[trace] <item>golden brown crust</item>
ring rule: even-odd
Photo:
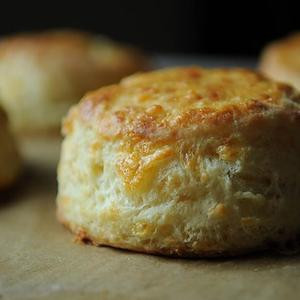
[[[169,145],[156,159],[156,161],[167,161],[175,155],[174,149],[169,146],[193,136],[205,136],[213,135],[218,137],[219,145],[228,153],[223,155],[229,159],[230,155],[243,155],[243,142],[230,136],[236,126],[257,128],[261,127],[265,116],[285,106],[284,100],[299,102],[299,95],[290,86],[268,80],[260,74],[248,70],[240,69],[230,70],[226,69],[206,70],[195,67],[165,70],[133,76],[124,80],[119,84],[100,89],[85,96],[77,108],[71,111],[63,126],[63,132],[68,135],[72,129],[73,119],[80,118],[95,129],[107,140],[123,139],[122,149],[131,155],[130,161],[126,159],[119,162],[118,167],[119,174],[123,177],[128,188],[133,188],[145,179],[143,175],[148,172],[147,166],[143,169],[140,165],[140,156],[150,154],[163,145]],[[286,119],[296,119],[299,126],[300,120],[295,114],[295,110],[291,113],[287,110],[282,117]],[[220,155],[220,153],[211,153],[211,155]]]
[[[299,94],[289,86],[271,81],[258,73],[241,69],[206,69],[191,67],[164,70],[132,76],[123,80],[119,85],[112,85],[86,95],[82,101],[71,110],[63,125],[64,140],[58,173],[59,191],[57,199],[59,219],[69,227],[80,239],[89,240],[96,245],[104,244],[144,252],[183,256],[196,256],[233,255],[265,248],[268,240],[279,242],[289,237],[294,237],[299,230],[300,158],[300,113]]]
[[[79,106],[79,113],[83,120],[93,122],[95,117],[104,120],[97,122],[98,130],[104,135],[108,128],[114,131],[107,133],[117,135],[122,134],[127,135],[130,130],[143,137],[150,136],[155,130],[178,129],[195,124],[200,125],[205,122],[208,126],[217,126],[231,124],[233,119],[246,118],[250,115],[258,114],[283,105],[283,95],[299,102],[299,97],[290,86],[270,81],[258,73],[242,69],[230,70],[223,69],[213,70],[205,70],[194,67],[188,68],[174,69],[132,76],[122,81],[120,85],[106,87],[86,95]],[[66,124],[72,121],[73,117],[71,113]],[[107,112],[112,112],[113,116],[106,117]],[[78,117],[76,111],[74,118]],[[171,119],[176,115],[176,120]]]

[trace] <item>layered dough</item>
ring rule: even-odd
[[[63,125],[64,139],[58,173],[59,187],[57,201],[57,211],[59,220],[74,232],[79,239],[91,241],[94,245],[107,245],[150,253],[184,256],[200,256],[233,255],[270,247],[296,238],[300,229],[300,173],[300,113],[299,94],[289,86],[272,81],[255,72],[242,69],[207,69],[189,67],[161,70],[128,77],[119,84],[102,88],[85,96],[80,103],[71,109]]]

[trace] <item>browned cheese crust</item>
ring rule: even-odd
[[[255,72],[242,69],[205,69],[194,67],[161,70],[125,78],[120,84],[106,87],[87,94],[79,104],[71,109],[63,125],[64,140],[58,173],[59,191],[57,199],[59,220],[82,239],[87,239],[96,245],[108,245],[150,253],[184,256],[209,256],[239,254],[265,248],[272,244],[295,238],[300,230],[299,212],[300,180],[299,172],[300,164],[300,115],[299,94],[290,86],[274,82]]]

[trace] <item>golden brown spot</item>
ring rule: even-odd
[[[80,229],[75,236],[74,240],[72,240],[76,243],[83,244],[92,244],[92,242],[88,235],[87,234],[85,230],[81,229]]]
[[[63,119],[62,126],[62,132],[60,132],[64,135],[67,135],[72,134],[74,125],[74,119],[76,119],[78,115],[78,111],[74,108],[71,108],[69,112],[67,117]]]
[[[186,75],[187,73],[188,77],[193,78],[199,78],[202,74],[202,73],[199,68],[187,68],[186,71]]]
[[[122,177],[124,181],[125,186],[128,191],[133,191],[146,192],[151,185],[153,180],[157,175],[160,169],[166,165],[174,156],[173,150],[169,147],[165,147],[159,150],[153,151],[149,145],[145,145],[138,144],[134,149],[132,153],[127,155],[125,158],[120,160],[117,164],[117,168],[119,173]]]
[[[227,216],[228,214],[228,210],[223,203],[219,203],[212,211],[209,215],[215,218],[221,219]]]
[[[99,142],[95,142],[91,144],[90,148],[92,153],[95,152],[96,152],[101,148],[101,144]]]
[[[146,113],[151,114],[149,115],[155,116],[160,115],[163,111],[164,113],[164,110],[162,106],[160,105],[154,105],[150,107],[146,110]]]
[[[91,168],[92,170],[93,175],[97,177],[101,175],[103,171],[103,165],[99,163],[93,163]]]

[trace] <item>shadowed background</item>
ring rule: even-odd
[[[118,40],[137,45],[150,52],[169,53],[216,54],[231,55],[258,55],[262,47],[271,40],[279,38],[289,33],[300,29],[299,6],[296,1],[227,1],[168,0],[138,1],[121,1],[112,0],[108,1],[72,1],[66,1],[59,4],[51,1],[44,1],[31,7],[26,3],[16,3],[1,5],[0,34],[5,35],[20,31],[35,30],[57,27],[72,27],[91,31],[108,35]]]

